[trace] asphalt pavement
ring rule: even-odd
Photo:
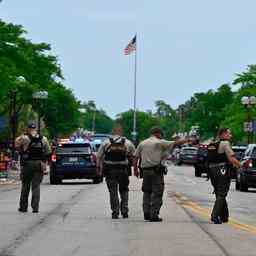
[[[109,205],[109,198],[106,184],[93,184],[89,181],[72,181],[59,185],[49,185],[47,175],[41,191],[41,201],[39,214],[35,214],[30,211],[26,213],[19,213],[17,209],[19,194],[19,185],[8,187],[0,187],[0,256],[37,256],[41,255],[68,256],[72,255],[77,256],[81,255],[92,256],[111,256],[172,255],[176,256],[195,255],[209,256],[214,255],[255,255],[256,227],[254,231],[254,196],[256,196],[253,192],[247,194],[231,190],[229,201],[232,220],[229,224],[215,225],[209,223],[209,212],[214,199],[210,185],[204,178],[195,178],[191,167],[180,167],[170,166],[168,174],[165,178],[166,186],[164,197],[164,204],[161,211],[163,223],[152,223],[143,221],[141,181],[132,176],[130,186],[129,219],[112,220]]]

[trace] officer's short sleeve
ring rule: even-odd
[[[173,141],[164,140],[162,139],[160,144],[163,150],[171,149],[174,145],[176,143]]]
[[[135,157],[139,158],[141,155],[142,146],[141,143],[140,143],[137,148],[135,152]]]
[[[17,137],[15,141],[15,147],[18,151],[22,151],[22,148],[24,143],[25,137],[25,135],[20,135],[22,136]]]
[[[97,160],[100,161],[103,159],[104,155],[105,148],[106,144],[106,141],[104,141],[100,146],[96,155],[97,156]]]
[[[235,155],[234,151],[232,149],[230,142],[226,141],[224,142],[222,142],[222,143],[221,147],[222,145],[223,150],[228,158],[229,157],[230,157]]]
[[[135,147],[131,141],[127,140],[127,148],[128,152],[130,155],[134,155],[135,151]]]

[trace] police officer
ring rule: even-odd
[[[223,223],[228,222],[229,215],[228,206],[226,201],[226,197],[229,191],[231,178],[230,177],[230,165],[239,168],[241,163],[235,157],[235,155],[231,147],[230,141],[232,137],[230,129],[226,128],[221,128],[218,133],[219,140],[216,144],[216,154],[212,154],[212,156],[207,156],[213,159],[208,159],[209,163],[209,175],[211,182],[213,186],[216,199],[211,215],[211,221],[215,224],[219,224]],[[208,147],[208,155],[210,155],[211,147],[211,143]]]
[[[97,168],[98,172],[102,172],[105,177],[110,196],[110,204],[112,212],[112,219],[118,219],[120,210],[123,218],[128,218],[128,210],[129,172],[129,160],[134,156],[135,148],[131,141],[124,137],[123,136],[123,130],[121,126],[118,125],[113,128],[113,134],[110,138],[105,140],[101,145],[97,153]],[[121,201],[120,203],[119,200],[118,189],[119,190]]]
[[[171,149],[175,146],[188,142],[188,140],[169,141],[162,139],[163,135],[163,130],[159,127],[152,127],[151,132],[151,137],[141,142],[138,146],[135,153],[134,166],[134,175],[138,177],[141,171],[143,172],[143,181],[142,185],[143,197],[143,205],[144,219],[153,222],[159,222],[163,220],[159,216],[160,209],[162,205],[162,198],[164,190],[164,170],[162,165],[161,167],[161,160],[166,156],[166,151]],[[138,169],[138,164],[140,161],[140,172]]]
[[[42,136],[38,134],[36,128],[36,123],[30,122],[27,128],[27,132],[18,137],[15,142],[16,149],[17,149],[21,156],[21,179],[22,183],[20,199],[18,211],[23,212],[27,212],[28,208],[28,198],[30,190],[30,187],[32,187],[32,195],[31,206],[34,213],[38,213],[39,209],[40,193],[40,184],[43,178],[44,169],[46,166],[46,161],[50,154],[50,147],[47,138]]]

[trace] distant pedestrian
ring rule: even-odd
[[[123,136],[123,130],[121,126],[118,125],[113,128],[113,134],[110,138],[105,140],[101,145],[97,153],[97,167],[99,171],[101,168],[106,179],[107,186],[109,191],[110,198],[110,202],[112,213],[112,219],[118,219],[120,210],[123,218],[128,218],[128,214],[129,180],[129,160],[134,156],[135,148],[131,141],[124,137]],[[119,198],[118,191],[119,191],[121,202],[119,202]]]
[[[218,133],[218,141],[214,143],[210,143],[208,146],[208,155],[209,175],[211,182],[213,186],[216,199],[212,212],[211,217],[211,221],[215,224],[219,224],[223,223],[228,222],[229,216],[229,212],[226,197],[228,193],[230,187],[231,175],[231,167],[232,165],[238,168],[240,167],[240,162],[235,158],[235,154],[232,149],[230,142],[232,135],[230,129],[226,128],[221,128]]]
[[[40,192],[40,183],[42,182],[45,164],[51,152],[49,144],[47,138],[38,134],[35,123],[29,123],[27,128],[27,132],[18,137],[15,142],[16,149],[17,149],[21,157],[21,179],[22,183],[19,207],[19,212],[27,212],[28,208],[28,199],[31,186],[32,188],[32,195],[31,206],[34,214],[39,211]]]
[[[162,205],[162,200],[164,189],[164,173],[165,167],[161,165],[162,160],[166,155],[166,151],[171,149],[175,146],[188,142],[188,140],[169,141],[163,139],[163,130],[159,127],[153,127],[151,130],[151,137],[141,142],[138,146],[136,150],[134,162],[134,173],[138,178],[142,171],[143,182],[142,186],[143,196],[143,205],[144,219],[153,222],[158,222],[163,220],[159,217],[160,209]]]

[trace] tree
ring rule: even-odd
[[[57,58],[49,53],[51,49],[50,45],[45,43],[36,44],[25,38],[24,36],[26,32],[22,26],[4,22],[0,19],[0,81],[1,85],[0,98],[0,115],[8,115],[9,109],[10,93],[15,92],[17,102],[15,112],[11,113],[18,118],[17,121],[21,120],[26,122],[25,117],[30,117],[34,115],[34,110],[29,106],[33,105],[33,101],[32,96],[33,92],[40,90],[47,90],[49,98],[46,102],[46,111],[42,109],[45,119],[45,121],[51,135],[55,134],[57,129],[60,134],[66,134],[79,125],[78,118],[78,110],[79,104],[72,92],[61,83],[63,79],[62,73]],[[31,114],[26,114],[29,110]],[[21,76],[23,80],[18,79]]]

